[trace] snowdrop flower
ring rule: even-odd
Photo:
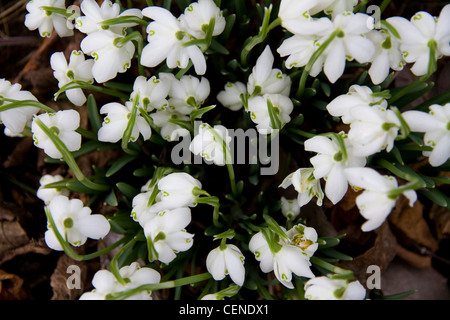
[[[322,205],[324,195],[321,187],[320,180],[316,179],[314,175],[314,168],[301,168],[288,175],[283,181],[280,186],[285,189],[292,185],[298,193],[297,202],[299,208],[309,203],[314,196],[317,197],[317,205],[320,206]]]
[[[289,38],[284,40],[283,42],[277,50],[281,57],[287,57],[284,63],[285,63],[286,68],[290,69],[296,67],[300,68],[306,66],[314,53],[318,48],[320,43],[319,41],[322,36],[315,34],[311,35],[305,34],[299,35],[295,34]],[[324,62],[319,60],[314,63],[309,73],[312,76],[317,76],[322,70],[322,63]]]
[[[234,83],[228,82],[225,86],[224,90],[220,91],[217,96],[217,100],[224,106],[229,109],[233,111],[237,111],[242,109],[243,105],[242,96],[247,94],[246,85],[240,81]]]
[[[146,222],[152,219],[152,218],[157,214],[151,210],[149,206],[149,200],[154,190],[154,187],[145,190],[141,190],[141,193],[137,194],[132,200],[132,208],[131,217],[142,226],[144,226]],[[157,195],[155,201],[160,201],[160,195]]]
[[[405,120],[412,131],[425,133],[424,138],[424,144],[433,148],[433,151],[424,151],[423,154],[428,157],[431,165],[436,167],[445,163],[450,158],[450,102],[442,106],[435,104],[429,107],[430,112],[428,113],[413,110],[404,112],[402,115]]]
[[[182,207],[171,210],[161,211],[144,225],[144,232],[147,239],[153,246],[157,254],[156,259],[166,264],[170,263],[175,258],[177,253],[189,250],[193,244],[193,239],[194,235],[187,232],[184,228],[191,222],[191,212],[189,208],[185,207]]]
[[[39,112],[39,108],[28,106],[13,108],[6,110],[0,112],[0,121],[5,127],[5,132],[10,136],[20,135],[28,124],[29,125],[33,116]],[[0,79],[0,105],[3,107],[11,103],[1,99],[8,99],[20,101],[29,100],[38,101],[31,92],[25,90],[21,90],[21,84],[12,84],[8,81],[4,79]]]
[[[325,189],[325,193],[328,199],[334,204],[338,203],[344,196],[348,188],[348,182],[344,173],[344,168],[355,167],[363,167],[366,163],[366,159],[355,152],[348,140],[343,133],[340,133],[341,138],[337,137],[333,138],[329,138],[324,136],[316,136],[305,141],[305,150],[318,153],[309,160],[314,168],[314,178],[319,179],[324,178],[326,182]]]
[[[255,255],[256,260],[260,262],[260,267],[263,272],[266,273],[273,271],[278,281],[288,288],[292,289],[294,287],[291,281],[292,279],[292,273],[302,277],[313,278],[315,277],[310,268],[309,258],[305,255],[300,247],[284,242],[279,243],[280,248],[277,252],[273,252],[266,238],[262,232],[258,232],[250,239],[249,246],[250,251]]]
[[[37,118],[51,130],[65,145],[70,152],[75,151],[80,149],[82,139],[81,135],[75,131],[79,127],[80,121],[80,116],[78,112],[74,110],[63,110],[55,113],[46,113],[38,115]],[[33,118],[31,129],[33,135],[34,145],[44,150],[45,153],[52,158],[57,159],[61,159],[62,155],[50,138],[39,126]]]
[[[395,206],[397,198],[402,190],[398,191],[398,184],[395,178],[391,176],[384,176],[380,174],[375,170],[370,168],[349,168],[344,170],[350,186],[366,190],[356,198],[356,204],[362,216],[368,220],[360,227],[364,231],[371,231],[381,226]],[[408,198],[410,206],[412,207],[418,196],[414,190],[406,189],[401,193]]]
[[[268,45],[257,60],[256,65],[253,67],[252,72],[248,78],[247,86],[247,90],[250,95],[256,93],[261,95],[268,94],[280,94],[285,96],[289,96],[291,84],[291,80],[289,76],[285,74],[283,74],[281,70],[276,68],[273,69],[274,58],[269,46]]]
[[[151,212],[157,213],[164,210],[170,210],[182,207],[192,207],[196,206],[196,202],[197,196],[195,192],[202,187],[201,182],[185,172],[176,172],[167,175],[159,180],[157,184],[158,190],[160,190],[160,194],[159,201],[152,205],[150,209]]]
[[[180,22],[191,35],[198,39],[206,39],[206,28],[210,23],[211,19],[214,19],[214,28],[212,34],[213,36],[217,36],[221,34],[225,28],[226,22],[222,12],[217,6],[213,0],[200,0],[191,4],[185,9],[184,14],[180,18]]]
[[[73,36],[73,28],[69,27],[70,25],[65,17],[57,13],[46,11],[41,7],[54,7],[54,8],[66,10],[65,4],[65,0],[32,0],[27,3],[26,8],[28,12],[25,17],[24,25],[30,30],[34,30],[38,29],[41,37],[50,37],[54,29],[60,37]]]
[[[134,16],[140,18],[144,17],[139,9],[128,9],[120,13],[121,9],[119,3],[113,3],[109,0],[104,0],[100,7],[95,0],[82,0],[80,7],[84,15],[77,18],[75,27],[81,32],[87,34],[107,29],[117,34],[126,35],[125,29],[128,27],[132,27],[136,25],[136,23],[123,23],[107,26],[102,24],[103,21],[124,16]]]
[[[325,276],[321,276],[313,279],[308,280],[305,284],[305,298],[309,300],[364,300],[366,295],[366,291],[359,281],[348,282],[348,281],[340,279],[332,279]]]
[[[450,5],[447,5],[441,10],[440,15],[437,19],[428,13],[423,11],[418,12],[409,20],[402,17],[391,17],[386,20],[393,25],[401,37],[400,49],[403,51],[404,60],[408,63],[415,63],[411,68],[411,72],[418,76],[427,74],[429,66],[430,59],[437,59],[443,55],[450,56],[450,46],[449,42],[450,36],[450,28],[448,23],[450,20]],[[430,46],[435,48],[434,56],[430,56]]]
[[[74,246],[82,246],[89,238],[98,240],[106,236],[110,230],[110,225],[107,219],[102,214],[91,214],[91,209],[84,206],[82,201],[78,199],[71,199],[62,195],[58,195],[53,198],[47,207],[55,223],[58,233],[68,242]],[[49,229],[45,232],[45,243],[52,249],[60,251],[63,249],[56,236],[53,229],[49,225]]]
[[[109,30],[103,30],[88,34],[80,43],[81,50],[87,55],[89,55],[94,58],[94,64],[92,68],[92,73],[95,80],[99,83],[106,82],[116,77],[117,73],[121,73],[126,72],[131,65],[131,60],[135,52],[135,45],[130,41],[126,41],[125,43],[119,44],[124,37]]]
[[[385,97],[374,94],[370,88],[366,86],[352,85],[349,89],[348,93],[339,96],[332,100],[327,106],[327,110],[332,116],[337,117],[341,117],[342,122],[346,124],[352,123],[355,119],[352,115],[351,109],[356,106],[370,106],[377,105],[385,110],[387,108],[388,104]]]
[[[281,23],[282,27],[286,29],[292,33],[295,33],[295,30],[302,29],[306,25],[303,23],[307,22],[311,23],[312,19],[310,14],[310,10],[320,2],[320,0],[298,1],[300,0],[282,0],[279,7],[278,18],[281,19]],[[317,29],[313,28],[315,29],[317,33]]]
[[[122,139],[124,132],[126,129],[132,109],[133,102],[127,101],[125,105],[115,102],[109,103],[103,106],[100,110],[100,114],[107,114],[103,121],[102,126],[98,132],[98,137],[99,141],[115,143]],[[151,137],[151,128],[144,118],[138,114],[131,134],[130,141],[136,141],[141,133],[145,141]]]
[[[258,132],[262,134],[271,134],[274,129],[280,129],[291,120],[290,114],[293,110],[293,103],[289,97],[281,94],[264,94],[266,95],[253,97],[248,100],[248,110],[251,119],[256,125]],[[274,111],[272,117],[269,111],[269,103]],[[277,120],[273,120],[273,116],[277,118]],[[275,122],[279,121],[279,123],[272,123]]]
[[[186,75],[177,80],[173,74],[167,73],[160,74],[160,78],[166,81],[170,82],[169,101],[170,108],[175,111],[182,114],[189,115],[194,110],[200,107],[208,97],[210,93],[210,84],[208,79],[204,77],[199,79],[190,75]]]
[[[147,27],[148,39],[148,43],[143,49],[141,57],[141,64],[148,67],[155,67],[165,60],[168,67],[172,69],[177,68],[186,68],[190,60],[192,61],[195,71],[199,75],[203,75],[206,71],[206,61],[203,53],[197,45],[184,45],[193,39],[188,35],[182,27],[180,22],[173,16],[171,12],[163,8],[155,6],[147,7],[142,10],[143,15],[153,20]]]
[[[378,105],[370,106],[364,106],[354,106],[350,111],[353,120],[350,125],[350,129],[348,133],[348,138],[354,148],[354,152],[362,156],[369,156],[385,149],[388,153],[393,148],[395,139],[398,135],[401,124],[395,112]]]
[[[56,175],[54,176],[47,174],[43,176],[42,176],[40,180],[39,179],[40,186],[38,189],[36,194],[38,198],[42,200],[47,206],[51,201],[52,199],[58,195],[69,196],[69,190],[66,188],[46,188],[46,185],[56,182],[62,181],[64,178],[60,175]]]
[[[149,112],[155,109],[160,110],[165,110],[168,106],[167,96],[168,96],[170,89],[170,83],[166,80],[162,79],[158,79],[154,76],[148,79],[143,76],[138,76],[135,80],[133,86],[133,91],[130,96],[130,101],[135,101],[137,98],[139,101],[139,107],[143,108],[145,111]]]
[[[318,236],[317,232],[313,227],[308,227],[302,224],[297,224],[285,233],[291,240],[291,244],[298,247],[302,250],[303,254],[310,258],[315,252],[318,248],[318,242],[317,244]]]
[[[314,36],[317,38],[309,38],[310,43],[312,39],[317,49],[333,35],[333,39],[328,45],[322,54],[318,57],[309,73],[314,77],[320,72],[323,64],[323,70],[328,79],[331,83],[335,83],[344,72],[346,60],[355,60],[360,63],[365,63],[370,62],[375,51],[374,44],[364,35],[371,30],[367,27],[367,22],[370,17],[366,14],[360,13],[344,12],[339,14],[331,20],[326,18],[313,19],[294,31],[295,34],[301,36]],[[297,49],[290,52],[291,48],[295,48],[295,44],[290,44],[290,48],[285,49],[283,56],[293,53],[299,54]],[[310,50],[311,45],[307,43],[299,46],[301,48],[302,46]],[[301,66],[300,64],[295,66]]]
[[[231,137],[228,132],[227,128],[221,125],[216,125],[212,128],[208,123],[203,123],[199,126],[198,133],[194,138],[189,146],[189,150],[196,155],[199,155],[208,161],[212,161],[215,165],[222,166],[228,163],[231,163],[229,147],[231,141]]]
[[[212,250],[208,255],[206,261],[207,270],[213,277],[217,281],[224,279],[226,275],[229,275],[232,281],[241,287],[243,285],[245,278],[245,274],[244,261],[245,257],[237,246],[230,244],[226,244],[223,249],[222,246],[220,246]]]
[[[160,282],[161,278],[160,274],[153,269],[146,267],[140,267],[137,262],[133,262],[131,265],[120,268],[119,273],[123,279],[127,279],[127,283],[124,285],[120,284],[112,272],[105,270],[100,270],[95,273],[92,282],[94,288],[92,291],[83,293],[79,299],[82,300],[105,300],[107,295],[119,292],[136,288],[142,285],[152,284],[156,284]],[[152,300],[151,291],[143,290],[131,296],[125,300]]]
[[[297,199],[292,199],[288,200],[287,198],[283,197],[281,197],[281,211],[283,215],[284,216],[288,219],[290,220],[294,220],[300,213],[300,207],[298,202]]]
[[[89,83],[93,83],[92,68],[95,60],[89,59],[85,60],[84,54],[80,51],[74,51],[71,52],[68,64],[63,52],[57,52],[53,53],[50,59],[50,63],[54,76],[58,81],[58,87],[60,88],[72,81],[81,81]],[[79,106],[83,105],[87,99],[81,88],[75,88],[64,91],[67,97],[74,105]]]
[[[372,30],[365,35],[375,44],[375,52],[371,61],[371,65],[368,71],[370,77],[374,84],[380,84],[386,79],[389,73],[390,69],[397,71],[402,71],[405,64],[400,46],[400,41],[388,31],[383,29],[381,30]]]
[[[184,137],[190,134],[189,130],[186,129],[177,124],[170,122],[171,119],[185,121],[190,121],[189,117],[180,113],[163,110],[151,114],[150,116],[153,120],[155,125],[161,129],[160,132],[162,138],[167,141],[178,141],[180,137]]]

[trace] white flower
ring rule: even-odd
[[[401,71],[405,64],[402,53],[400,49],[400,41],[388,31],[381,29],[383,30],[372,30],[365,35],[375,44],[375,52],[371,61],[371,65],[368,71],[372,81],[375,84],[380,84],[386,79],[389,73],[390,69],[397,71]]]
[[[38,198],[42,200],[47,205],[49,204],[52,199],[58,195],[69,196],[69,190],[66,188],[58,189],[60,188],[46,188],[46,185],[56,182],[58,182],[64,179],[61,175],[56,175],[54,176],[47,174],[43,176],[42,176],[40,180],[39,179],[40,186],[38,189],[36,194]]]
[[[71,199],[62,195],[58,195],[52,199],[48,207],[50,213],[55,223],[58,233],[67,241],[74,246],[82,246],[89,238],[98,240],[106,236],[110,230],[110,225],[107,219],[102,214],[91,214],[91,209],[84,206],[82,201],[78,199]],[[49,223],[49,228],[45,233],[45,242],[52,249],[61,251],[63,249]]]
[[[418,12],[409,20],[402,17],[391,17],[386,20],[395,27],[401,37],[400,47],[403,52],[403,57],[407,63],[415,63],[411,68],[412,73],[418,76],[425,75],[428,71],[429,63],[430,59],[437,59],[443,55],[450,56],[450,27],[449,23],[450,19],[450,5],[446,5],[441,11],[439,18],[434,17],[428,13],[423,11]],[[430,57],[430,49],[429,45],[436,46],[435,57]]]
[[[344,173],[344,168],[355,167],[361,167],[365,165],[366,161],[365,157],[359,155],[355,153],[345,136],[342,137],[346,149],[342,151],[338,140],[322,136],[316,136],[305,141],[305,150],[315,152],[318,154],[309,159],[314,168],[314,178],[319,179],[323,178],[326,180],[325,193],[328,199],[330,199],[333,204],[335,204],[341,200],[345,194],[348,188],[348,182]],[[348,155],[345,157],[344,152]]]
[[[356,85],[352,85],[349,89],[348,93],[339,96],[332,100],[327,106],[327,110],[332,116],[337,117],[341,117],[342,122],[346,124],[352,123],[355,119],[352,115],[351,109],[356,106],[370,106],[377,105],[382,108],[386,109],[388,105],[387,100],[383,97],[377,96],[369,87],[365,86]]]
[[[26,14],[24,24],[30,30],[34,30],[38,29],[41,37],[50,37],[54,29],[60,37],[73,36],[73,27],[68,27],[70,25],[65,17],[57,13],[46,11],[41,7],[52,7],[66,10],[65,4],[65,0],[32,0],[27,3],[26,8],[29,13]]]
[[[124,37],[109,30],[103,30],[88,34],[80,43],[81,50],[87,55],[89,55],[94,58],[94,64],[92,68],[92,73],[95,79],[99,83],[106,82],[116,77],[117,73],[121,73],[126,72],[131,65],[131,60],[133,57],[135,51],[135,47],[132,41],[128,41],[123,44],[118,44]]]
[[[244,256],[238,247],[231,244],[227,244],[223,250],[220,246],[212,250],[208,255],[206,260],[206,264],[208,272],[212,275],[215,280],[219,281],[225,278],[226,275],[229,275],[232,281],[241,287],[243,284],[245,279]]]
[[[153,120],[155,125],[161,128],[160,133],[161,137],[167,141],[178,141],[180,137],[186,136],[190,134],[189,130],[186,129],[177,124],[173,123],[169,121],[170,119],[186,121],[190,121],[189,117],[180,113],[163,110],[151,114],[150,116]]]
[[[148,67],[155,67],[165,60],[168,67],[172,69],[177,68],[186,68],[190,60],[192,61],[195,71],[199,75],[203,75],[206,71],[206,61],[202,52],[198,46],[194,45],[184,45],[193,39],[183,30],[180,22],[173,16],[171,12],[161,7],[152,6],[142,9],[143,15],[154,20],[147,27],[148,39],[148,43],[143,49],[141,57],[141,64]]]
[[[132,201],[132,208],[131,217],[142,226],[144,226],[146,222],[152,219],[157,213],[150,210],[151,206],[148,205],[150,197],[153,193],[154,187],[145,190],[141,190],[141,192],[134,197]],[[156,201],[159,201],[159,197],[157,195]]]
[[[273,68],[274,58],[269,45],[265,49],[261,54],[257,60],[256,64],[253,68],[251,73],[248,78],[247,87],[247,91],[251,96],[257,89],[257,93],[261,95],[268,94],[280,94],[285,96],[289,96],[291,84],[291,80],[289,76],[285,74],[284,75],[280,69]]]
[[[58,81],[58,87],[60,88],[72,81],[81,81],[89,83],[93,82],[92,68],[95,60],[89,59],[85,60],[83,52],[74,50],[71,53],[68,64],[63,52],[56,52],[51,55],[50,62],[51,68],[54,70],[53,75]],[[81,88],[75,88],[64,91],[67,97],[74,105],[79,106],[83,105],[87,99]]]
[[[128,124],[130,115],[131,114],[133,102],[127,101],[125,105],[115,102],[109,103],[103,106],[100,110],[100,114],[107,114],[103,121],[102,126],[98,132],[98,137],[99,141],[109,142],[114,143],[122,139],[125,130]],[[131,141],[136,141],[141,133],[145,141],[151,137],[151,128],[145,119],[138,113],[136,119],[130,138]]]
[[[306,21],[311,21],[311,17],[308,11],[318,4],[320,0],[310,0],[306,1],[292,0],[281,0],[278,16],[281,20],[281,24],[284,28],[293,33],[295,32],[294,30],[301,28],[302,24]]]
[[[315,252],[318,248],[318,242],[317,244],[318,236],[317,232],[313,227],[308,227],[302,224],[297,224],[285,233],[291,240],[291,244],[300,248],[303,252],[303,254],[310,258]]]
[[[152,284],[156,284],[160,282],[161,278],[160,274],[153,269],[146,267],[140,267],[137,262],[133,262],[131,265],[120,268],[119,273],[122,278],[127,280],[126,285],[121,285],[113,274],[113,273],[107,270],[100,270],[95,273],[92,282],[94,288],[92,291],[83,293],[79,299],[82,300],[104,300],[108,294],[111,294],[127,290],[133,289],[142,285]],[[152,300],[151,293],[147,290],[143,290],[131,296],[125,300]]]
[[[323,197],[324,197],[320,183],[320,180],[316,179],[314,175],[314,168],[300,168],[286,177],[281,184],[280,187],[287,189],[291,184],[298,193],[297,202],[298,206],[301,207],[309,203],[313,196],[317,196],[317,205],[321,206],[323,201]]]
[[[217,6],[213,0],[200,0],[191,4],[185,9],[184,14],[180,18],[181,23],[189,33],[198,39],[203,39],[206,37],[205,26],[209,25],[212,18],[214,18],[214,28],[212,34],[213,36],[217,36],[221,34],[225,28],[226,22],[222,12]]]
[[[295,34],[289,38],[284,40],[283,42],[277,50],[281,57],[289,56],[285,61],[286,68],[290,69],[294,67],[302,67],[308,64],[309,61],[314,53],[318,48],[317,44],[321,36],[316,34],[310,35],[306,34],[298,35]],[[316,76],[319,74],[322,69],[322,62],[320,60],[314,63],[309,75]]]
[[[327,18],[312,19],[303,23],[300,27],[293,30],[296,35],[303,36],[307,36],[311,37],[306,39],[307,42],[300,45],[294,50],[296,44],[290,44],[290,48],[284,49],[282,55],[293,54],[300,55],[299,49],[303,47],[310,53],[313,40],[315,45],[318,49],[334,32],[336,35],[316,61],[310,71],[310,75],[315,76],[321,71],[321,67],[323,64],[323,70],[329,81],[332,83],[336,82],[344,72],[346,61],[350,61],[355,60],[360,63],[367,63],[371,60],[375,50],[374,44],[368,39],[364,35],[371,30],[367,26],[367,22],[370,16],[362,13],[343,12],[339,14],[331,20]],[[301,66],[300,62],[305,63],[306,57],[300,60],[296,66]],[[291,67],[295,60],[287,65]]]
[[[290,115],[294,107],[291,99],[287,96],[280,94],[264,94],[266,95],[253,97],[248,100],[248,110],[251,119],[256,125],[258,132],[262,134],[268,134],[272,133],[274,129],[280,129],[291,120]],[[272,120],[269,111],[269,103],[273,106],[274,112],[280,123],[271,123],[278,120]]]
[[[159,110],[163,110],[167,108],[168,104],[167,97],[169,93],[171,84],[166,80],[162,79],[158,79],[154,76],[148,79],[143,76],[138,76],[135,80],[133,86],[133,91],[130,96],[130,101],[139,100],[139,107],[143,108],[145,111],[149,112],[155,109]]]
[[[227,128],[221,125],[216,125],[212,128],[208,123],[203,123],[199,126],[198,133],[194,138],[189,146],[189,150],[196,155],[200,155],[208,161],[212,161],[215,165],[222,166],[231,162],[229,155],[229,145],[231,142],[231,137],[228,132]]]
[[[413,110],[404,112],[402,115],[405,120],[412,131],[425,133],[424,138],[424,144],[433,148],[433,151],[424,151],[423,154],[429,157],[429,161],[431,165],[436,167],[445,163],[450,158],[450,102],[442,106],[436,104],[429,106],[430,112],[428,113]]]
[[[224,106],[228,108],[233,111],[239,111],[243,106],[242,95],[246,95],[247,91],[244,83],[238,81],[234,83],[228,82],[225,87],[217,96],[217,100]]]
[[[147,239],[150,239],[157,254],[157,259],[166,264],[170,263],[175,258],[177,253],[189,250],[193,244],[193,239],[194,235],[187,232],[184,228],[191,222],[191,212],[189,208],[185,207],[182,207],[171,210],[161,211],[144,225],[144,232]]]
[[[182,114],[189,115],[194,110],[200,107],[208,97],[210,93],[210,84],[207,78],[203,77],[199,79],[190,75],[182,76],[178,81],[173,74],[167,73],[160,74],[160,78],[166,81],[170,82],[169,101],[170,108],[175,111]]]
[[[75,131],[80,126],[80,116],[78,112],[74,110],[63,110],[55,113],[46,113],[35,116],[44,124],[64,143],[68,150],[72,152],[80,149],[82,139],[81,135]],[[38,125],[34,118],[31,127],[33,135],[34,145],[44,150],[45,153],[52,158],[57,159],[62,158],[62,155],[50,138]]]
[[[187,173],[183,172],[176,172],[169,174],[158,181],[157,186],[160,193],[159,201],[152,205],[151,212],[157,213],[164,210],[170,210],[182,207],[192,207],[196,206],[196,202],[197,196],[194,194],[197,189],[201,189],[202,185],[200,181],[196,179]]]
[[[283,197],[281,197],[281,211],[283,215],[287,218],[291,220],[294,220],[300,213],[300,206],[297,200],[298,199],[292,199],[288,200],[287,198]]]
[[[376,170],[369,168],[350,168],[345,170],[345,174],[351,186],[366,190],[356,198],[356,204],[362,216],[367,220],[361,227],[363,231],[371,231],[379,227],[386,219],[395,205],[398,195],[391,192],[398,190],[398,184],[394,177],[381,175]],[[413,190],[406,190],[401,193],[408,198],[411,207],[417,199],[417,193]]]
[[[266,273],[273,271],[277,279],[285,286],[290,289],[294,288],[292,281],[292,273],[302,277],[313,278],[315,277],[310,268],[311,264],[307,255],[305,255],[300,247],[284,242],[278,243],[281,247],[278,252],[272,252],[268,242],[262,232],[257,232],[251,239],[249,243],[249,248],[252,253],[254,253],[256,260],[260,262],[260,267],[263,272]]]
[[[354,106],[350,111],[353,120],[350,125],[350,129],[348,133],[348,138],[354,148],[354,152],[362,156],[369,156],[385,149],[388,152],[392,150],[394,143],[399,131],[401,124],[397,116],[394,111],[385,108],[379,105],[369,106],[359,105],[361,106]]]
[[[33,116],[38,113],[39,109],[38,107],[24,106],[23,107],[13,108],[6,110],[0,112],[0,121],[5,127],[5,133],[11,136],[20,135],[28,124],[29,125]],[[8,81],[4,79],[0,79],[0,104],[3,108],[12,102],[2,101],[1,98],[16,100],[18,101],[29,100],[38,101],[29,91],[21,90],[21,84],[12,84]]]
[[[309,300],[364,300],[366,295],[366,291],[359,281],[348,282],[348,281],[340,279],[332,279],[325,276],[321,276],[313,279],[308,280],[305,284],[305,298]]]
[[[107,26],[102,24],[103,21],[124,16],[134,16],[142,19],[142,12],[138,9],[128,9],[120,13],[121,9],[119,3],[113,3],[109,0],[104,0],[100,7],[95,0],[83,0],[80,6],[84,16],[77,17],[75,27],[81,32],[87,34],[107,29],[115,33],[122,35],[126,35],[125,29],[136,25],[136,23],[124,23]]]

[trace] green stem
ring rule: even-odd
[[[128,100],[129,96],[128,94],[124,93],[114,90],[102,87],[96,86],[86,82],[80,81],[72,81],[61,87],[54,95],[54,100],[56,101],[61,93],[62,93],[70,89],[80,88],[109,95],[115,97],[126,100]]]
[[[5,98],[0,96],[0,101],[11,102],[7,104],[0,106],[0,112],[2,112],[10,109],[24,107],[35,107],[49,113],[53,113],[57,112],[53,109],[37,101],[33,100],[17,100]]]
[[[55,146],[61,153],[65,162],[73,172],[78,181],[85,186],[93,190],[98,191],[108,191],[110,188],[110,186],[101,184],[94,183],[86,177],[84,175],[81,170],[78,166],[72,154],[65,145],[54,132],[47,127],[38,117],[35,117],[34,120],[37,124],[43,131],[51,140]]]
[[[41,6],[40,8],[49,13],[55,13],[64,16],[64,17],[69,18],[73,16],[74,14],[73,12],[67,9],[59,8],[48,6]]]
[[[119,269],[118,260],[123,253],[130,248],[136,243],[138,238],[143,232],[142,228],[133,238],[129,241],[115,254],[110,263],[110,269],[111,271],[114,275],[119,283],[126,286],[127,280],[123,278],[120,274]]]
[[[311,263],[331,272],[334,273],[333,278],[345,279],[348,280],[353,279],[354,276],[352,271],[350,270],[343,269],[334,265],[331,264],[315,256],[310,257],[310,259]]]
[[[165,289],[169,289],[187,285],[191,285],[197,283],[202,282],[211,278],[212,278],[211,274],[207,273],[200,274],[179,279],[163,282],[155,284],[150,284],[142,285],[138,287],[120,292],[113,293],[106,296],[106,300],[123,300],[145,290],[148,291],[155,291]]]
[[[139,97],[137,96],[136,96],[134,101],[133,102],[132,108],[129,114],[129,118],[126,129],[125,130],[122,137],[121,148],[127,153],[131,155],[136,155],[135,151],[129,149],[128,146],[130,139],[135,141],[138,137],[133,137],[131,136],[135,125],[138,110],[137,105],[139,101]]]
[[[59,232],[52,216],[47,206],[44,209],[48,222],[58,241],[67,255],[74,260],[79,261],[85,261],[90,260],[96,258],[113,250],[125,242],[129,241],[129,237],[124,237],[118,241],[109,246],[105,248],[90,254],[84,255],[80,255],[76,253],[68,242],[63,238]]]
[[[318,58],[325,50],[334,39],[341,33],[342,33],[342,30],[338,29],[337,29],[327,38],[323,44],[321,44],[311,57],[304,69],[300,79],[299,86],[296,96],[301,97],[304,91],[306,83],[309,73],[311,70],[314,64]]]
[[[119,24],[131,23],[135,23],[145,27],[149,24],[148,23],[147,21],[136,16],[120,16],[115,18],[105,20],[101,22],[102,27],[103,26],[109,26]]]

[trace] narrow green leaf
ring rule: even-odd
[[[136,159],[136,157],[129,155],[124,155],[116,160],[107,171],[106,173],[106,177],[109,177],[113,175],[119,171],[129,163]]]
[[[116,186],[124,195],[125,196],[130,199],[134,198],[139,192],[139,190],[132,186],[124,182],[118,182],[116,185]]]
[[[447,209],[450,205],[450,199],[440,191],[436,189],[427,189],[425,190],[419,190],[419,192],[433,202],[442,207],[447,207]]]
[[[197,119],[202,117],[202,115],[211,110],[215,108],[217,106],[215,105],[210,105],[212,106],[205,107],[198,109],[193,110],[190,115],[190,118],[193,119]]]

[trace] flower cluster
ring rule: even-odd
[[[113,254],[108,270],[99,270],[92,280],[93,290],[82,295],[80,299],[151,299],[153,291],[206,282],[200,293],[194,286],[188,291],[203,300],[253,296],[271,298],[360,300],[368,297],[366,288],[348,271],[328,262],[347,257],[336,247],[342,237],[317,233],[320,229],[302,215],[304,206],[338,205],[352,189],[356,194],[355,204],[365,221],[359,228],[368,233],[385,223],[400,197],[406,197],[412,207],[424,194],[443,207],[448,207],[448,197],[437,189],[450,181],[438,173],[447,167],[450,154],[450,105],[447,92],[417,106],[409,104],[429,90],[428,78],[437,70],[438,60],[450,55],[450,4],[443,7],[438,18],[422,10],[409,19],[393,16],[378,22],[362,10],[366,3],[358,0],[283,0],[257,7],[260,26],[255,32],[245,7],[255,5],[242,1],[165,1],[162,7],[150,1],[138,8],[125,8],[113,1],[82,0],[76,14],[59,0],[33,0],[28,2],[25,26],[44,37],[82,35],[78,50],[53,52],[48,63],[58,84],[54,100],[64,97],[77,108],[51,108],[37,100],[32,93],[5,79],[0,79],[0,120],[8,137],[32,137],[35,146],[47,155],[48,163],[67,164],[70,171],[40,177],[36,196],[42,200],[48,223],[44,238],[47,246],[78,260],[88,260],[108,253]],[[252,147],[278,144],[285,156],[279,172],[268,180],[258,174],[260,162],[234,166],[236,140],[227,128],[257,131],[248,141]],[[102,167],[92,166],[92,176],[79,166],[78,156],[112,149]],[[72,249],[113,234],[120,240],[94,253],[81,255]],[[408,66],[417,79],[408,86],[396,88],[391,77]],[[94,205],[115,208],[114,214],[92,213]],[[173,152],[182,148],[189,154],[175,164]],[[190,158],[198,157],[215,166],[201,166]],[[267,158],[278,159],[279,149],[273,149]],[[229,183],[222,181],[222,172],[228,173]],[[264,287],[276,285],[281,289],[269,291]],[[355,75],[345,72],[356,65]],[[104,98],[98,109],[97,94]],[[177,290],[173,296],[178,299],[183,291]]]

